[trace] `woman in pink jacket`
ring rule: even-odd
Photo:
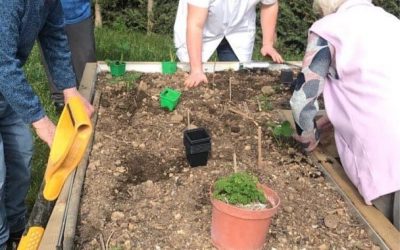
[[[400,20],[382,9],[373,5],[370,0],[314,0],[314,9],[324,17],[312,25],[309,32],[308,45],[303,62],[302,72],[294,83],[295,90],[291,99],[291,104],[298,134],[295,138],[302,143],[306,151],[311,151],[317,146],[319,139],[319,130],[331,122],[334,128],[336,144],[343,168],[368,205],[375,205],[399,230],[400,226],[400,75],[400,66],[398,62],[400,55]],[[318,110],[317,97],[323,93],[327,117],[315,122],[314,118]]]

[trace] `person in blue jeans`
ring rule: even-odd
[[[202,67],[202,62],[208,62],[215,50],[219,61],[233,61],[248,62],[252,60],[256,31],[256,10],[258,5],[260,8],[260,22],[262,33],[262,43],[260,51],[261,55],[271,57],[274,62],[278,63],[282,63],[283,59],[274,46],[275,40],[275,31],[279,8],[278,4],[278,0],[243,0],[237,1],[215,0],[179,0],[179,3],[174,26],[174,40],[177,56],[181,62],[189,63],[190,67],[190,72],[184,83],[186,87],[195,87],[202,83],[207,83],[208,81]]]
[[[71,65],[71,58],[67,38],[64,31],[64,20],[60,0],[0,0],[0,34],[4,38],[0,40],[0,250],[5,249],[14,240],[18,240],[25,229],[25,222],[26,208],[24,202],[30,183],[30,170],[32,155],[33,141],[29,126],[31,123],[39,138],[51,146],[55,131],[55,125],[47,116],[37,96],[24,76],[23,67],[34,45],[35,41],[39,41],[45,58],[48,63],[50,72],[58,88],[63,91],[65,101],[77,96],[81,98],[85,104],[87,113],[91,115],[93,111],[91,104],[80,95],[76,88],[76,78]]]
[[[61,0],[61,2],[63,9],[65,21],[65,30],[68,40],[72,56],[72,63],[74,72],[75,72],[77,84],[78,88],[82,78],[86,63],[96,61],[95,50],[94,25],[92,17],[91,6],[91,0]],[[46,73],[48,79],[52,99],[57,110],[61,111],[64,106],[64,99],[62,91],[58,89],[50,73],[47,65],[43,57],[43,53],[41,53],[42,57],[42,61],[45,67]]]

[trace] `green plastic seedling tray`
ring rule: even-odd
[[[181,94],[182,93],[178,91],[168,87],[166,87],[160,94],[160,104],[161,108],[166,108],[170,111],[173,111],[177,105],[180,99]]]
[[[126,64],[125,62],[115,61],[109,64],[110,68],[111,74],[113,77],[123,76],[125,74],[126,68]]]
[[[173,61],[163,61],[162,64],[162,73],[165,74],[174,74],[177,70],[177,62]]]

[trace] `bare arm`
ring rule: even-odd
[[[203,8],[188,4],[187,29],[186,38],[191,70],[190,75],[185,82],[185,86],[192,87],[196,86],[202,82],[207,82],[207,79],[203,72],[202,67],[202,37],[204,25],[207,19],[208,13],[208,8]]]
[[[263,56],[270,55],[273,61],[279,63],[283,63],[283,60],[280,54],[275,50],[274,45],[275,36],[276,30],[276,26],[278,14],[278,8],[279,10],[278,2],[274,2],[276,3],[270,5],[262,4],[261,7],[260,19],[262,32],[262,44],[261,53]]]

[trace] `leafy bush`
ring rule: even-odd
[[[257,188],[257,184],[258,182],[256,178],[248,173],[244,172],[240,172],[238,173],[234,173],[226,177],[224,177],[216,181],[214,185],[213,196],[217,199],[227,203],[235,205],[240,204],[245,205],[253,203],[258,202],[265,204],[266,200],[263,191]]]
[[[308,29],[315,20],[317,20],[317,16],[312,11],[312,1],[308,0],[279,0],[280,8],[277,29],[277,47],[280,52],[285,55],[285,59],[300,59],[306,48],[307,36]],[[132,31],[147,32],[147,0],[99,0],[102,6],[103,20],[104,24],[116,30],[126,26]],[[179,0],[154,0],[153,15],[151,18],[153,23],[152,33],[167,34],[171,39],[173,35],[173,27]],[[399,0],[373,0],[374,4],[382,7],[399,18],[400,12]],[[257,32],[254,59],[258,60],[262,59],[259,50],[261,38],[261,29],[259,28]],[[259,17],[256,21],[259,22]]]
[[[312,5],[313,1],[301,0],[279,0],[279,14],[277,28],[277,49],[286,55],[296,55],[303,54],[306,48],[308,30],[311,26],[319,17],[313,12]],[[398,17],[400,16],[400,7],[399,0],[373,0],[374,4],[383,8],[390,13]],[[261,31],[259,30],[257,38],[260,39],[261,35]]]
[[[278,36],[277,46],[278,50],[283,52],[286,54],[303,54],[306,48],[308,29],[317,18],[317,17],[312,10],[312,5],[311,1],[279,1],[280,9],[278,18],[277,31],[277,38]]]
[[[126,26],[133,31],[147,32],[148,15],[147,14],[147,0],[100,0],[100,4],[102,5],[102,12],[104,25],[117,29],[122,26]],[[153,23],[153,28],[151,31],[155,33],[173,35],[173,27],[179,0],[154,0],[153,13],[151,20]]]

